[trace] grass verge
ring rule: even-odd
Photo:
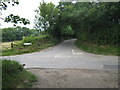
[[[31,73],[25,70],[22,65],[21,66],[18,62],[14,61],[6,60],[2,60],[2,88],[28,88],[32,87],[33,84],[36,80],[37,82],[37,77]]]
[[[51,38],[47,36],[40,36],[38,37],[27,37],[22,40],[23,41],[16,42],[16,46],[13,47],[15,48],[10,49],[6,49],[2,50],[2,56],[4,56],[17,55],[26,53],[30,53],[42,50],[55,45],[59,43],[60,42],[62,41],[59,41],[53,38]],[[28,46],[23,46],[23,43],[32,43],[32,45]]]
[[[81,42],[77,40],[76,39],[75,45],[80,49],[91,53],[98,54],[107,55],[111,55],[120,56],[120,53],[118,52],[120,49],[118,46],[102,45],[98,45],[90,43],[82,42]]]
[[[23,47],[10,49],[2,51],[2,56],[8,56],[13,55],[17,55],[26,53],[30,53],[42,50],[47,48],[51,46],[52,46],[56,45],[52,43],[46,43],[43,45],[39,46],[35,45]]]

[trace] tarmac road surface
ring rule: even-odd
[[[118,69],[118,57],[116,56],[99,55],[94,54],[85,52],[86,51],[79,50],[74,44],[74,43],[76,39],[69,39],[71,40],[66,40],[58,45],[49,48],[39,52],[37,52],[26,54],[10,56],[6,56],[0,57],[0,59],[8,59],[17,61],[23,64],[25,64],[25,68],[71,68],[88,69]]]

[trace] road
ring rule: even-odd
[[[71,68],[88,69],[118,69],[118,57],[116,56],[99,55],[94,54],[85,52],[81,50],[78,49],[74,44],[74,43],[76,39],[69,39],[71,40],[66,40],[60,44],[53,47],[51,47],[42,51],[38,52],[31,53],[27,54],[20,55],[8,56],[0,57],[1,60],[1,58],[6,59],[15,60],[23,64],[25,64],[25,68]]]

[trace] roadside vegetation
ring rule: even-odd
[[[25,70],[24,67],[17,62],[15,61],[6,60],[2,60],[2,87],[3,89],[7,88],[5,89],[10,88],[28,88],[32,87],[33,83],[37,81],[37,77],[31,73]]]
[[[119,28],[120,30],[120,14],[117,12],[120,12],[120,2],[79,2],[75,3],[69,2],[59,2],[59,6],[58,4],[57,6],[52,3],[47,3],[43,2],[41,2],[37,10],[35,10],[36,14],[35,18],[35,22],[34,29],[32,30],[22,27],[17,27],[12,30],[11,28],[7,28],[10,30],[5,29],[1,30],[3,31],[3,42],[21,40],[13,48],[1,51],[3,52],[2,54],[3,56],[19,54],[33,52],[41,50],[50,46],[51,46],[55,45],[63,40],[73,38],[77,38],[76,45],[83,50],[94,53],[99,54],[115,55],[119,55],[120,35]],[[32,45],[28,46],[24,46],[23,43],[32,43]]]
[[[120,48],[117,46],[103,45],[99,45],[91,43],[83,42],[76,41],[75,44],[78,48],[87,52],[97,54],[107,55],[111,55],[120,56],[120,54],[118,50],[120,50]]]
[[[45,49],[51,46],[58,44],[60,41],[58,41],[58,40],[51,37],[47,35],[39,35],[41,36],[36,36],[24,37],[22,41],[15,41],[13,47],[14,48],[11,48],[11,44],[12,42],[5,43],[1,44],[3,45],[2,52],[2,56],[17,55],[18,54],[29,53],[42,50],[43,49]],[[30,43],[33,45],[26,46],[25,47],[24,43]],[[4,48],[4,44],[5,46],[7,43],[8,47],[9,48]]]
[[[38,10],[36,10],[37,14],[35,18],[36,18],[35,28],[41,31],[41,28],[42,28],[46,31],[45,32],[52,36],[59,38],[59,39],[68,37],[68,36],[72,38],[75,37],[77,38],[76,45],[81,49],[90,52],[100,54],[115,55],[119,55],[119,51],[120,39],[120,31],[119,33],[120,27],[120,14],[117,12],[120,12],[120,2],[79,2],[75,3],[69,2],[60,2],[59,5],[56,6],[52,3],[48,3],[42,2],[40,5]],[[41,27],[43,26],[45,26],[45,27]]]
[[[21,27],[9,28],[0,29],[0,33],[2,30],[2,43],[0,43],[0,49],[2,46],[1,52],[2,50],[2,56],[16,55],[18,54],[29,53],[42,50],[51,46],[53,46],[59,43],[63,40],[73,38],[77,38],[75,45],[79,48],[88,52],[96,53],[97,54],[114,55],[118,56],[120,55],[119,50],[120,52],[119,44],[120,46],[120,13],[119,15],[120,9],[120,2],[79,2],[75,3],[69,2],[60,2],[57,6],[52,3],[45,3],[44,0],[43,1],[39,6],[37,10],[35,10],[36,14],[35,18],[35,22],[34,29],[30,29],[25,27]],[[2,84],[3,88],[27,88],[31,87],[33,82],[37,80],[36,76],[25,70],[22,65],[21,66],[18,62],[6,60],[2,60]],[[14,23],[14,27],[18,23],[22,23],[25,25],[30,23],[28,19],[22,18],[21,19],[18,15],[16,16],[12,14],[11,14],[3,20],[6,22]],[[6,10],[7,8],[7,4],[3,3],[6,1],[2,1],[1,6],[1,10]],[[11,1],[14,2],[12,5],[19,4],[19,2],[17,2]],[[31,45],[24,45],[24,43],[31,43]],[[11,4],[10,2],[7,3]]]

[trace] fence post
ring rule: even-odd
[[[13,41],[11,44],[11,48],[15,47],[14,46]]]

